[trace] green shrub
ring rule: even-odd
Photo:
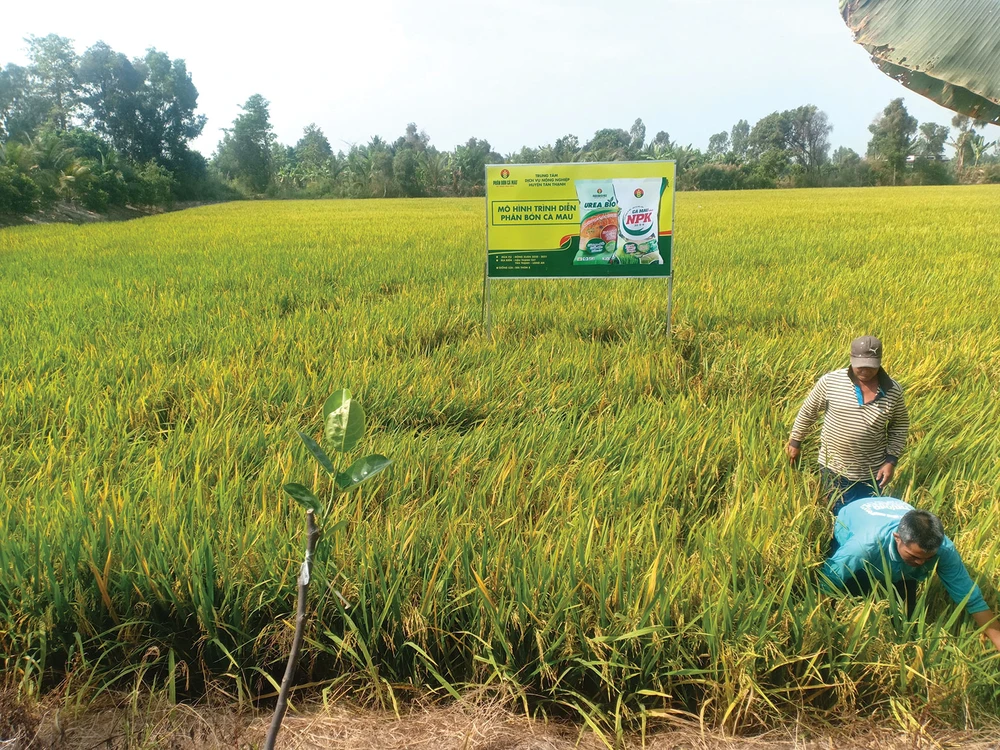
[[[991,184],[1000,184],[1000,164],[992,164],[983,168],[983,178],[981,182]]]
[[[89,184],[80,197],[80,201],[84,207],[91,211],[102,213],[107,211],[109,204],[109,194],[94,183]]]
[[[170,205],[173,201],[173,193],[174,181],[172,173],[168,170],[151,160],[135,172],[135,182],[130,185],[130,202],[136,205]]]
[[[10,167],[0,166],[0,213],[25,214],[33,212],[36,208],[41,195],[39,187],[29,178],[19,171]]]
[[[742,188],[742,174],[738,166],[712,163],[704,165],[694,170],[689,179],[692,188],[698,190],[733,190]]]

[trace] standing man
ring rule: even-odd
[[[957,605],[965,604],[966,610],[996,648],[1000,651],[1000,624],[985,601],[979,588],[970,577],[956,548],[944,533],[941,522],[933,513],[916,509],[901,500],[887,497],[864,498],[843,508],[835,520],[834,546],[822,569],[824,587],[862,596],[890,582],[906,606],[907,617],[911,616],[915,605],[917,584],[927,578],[936,570],[951,600]]]
[[[890,481],[906,442],[909,420],[901,387],[881,366],[882,344],[875,336],[863,336],[851,342],[850,367],[823,374],[806,399],[796,417],[785,452],[793,464],[799,459],[801,443],[822,413],[824,418],[820,436],[819,462],[822,486],[827,502],[833,501],[832,512],[835,516],[842,507],[859,498],[878,496]]]

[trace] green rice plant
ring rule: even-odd
[[[269,676],[285,667],[292,633],[287,623],[301,565],[301,516],[289,512],[280,487],[297,481],[323,500],[326,518],[350,522],[350,534],[326,534],[316,548],[297,689],[385,706],[483,690],[531,713],[589,719],[613,745],[618,732],[676,724],[746,730],[860,715],[953,723],[985,721],[1000,708],[1000,673],[969,619],[931,582],[911,622],[892,618],[889,601],[824,595],[817,580],[832,525],[817,501],[815,448],[806,443],[801,470],[789,468],[781,450],[796,409],[819,374],[845,364],[844,347],[860,331],[882,335],[888,370],[905,388],[913,427],[890,491],[938,514],[990,603],[997,604],[1000,338],[997,186],[679,194],[673,337],[663,336],[667,285],[651,281],[496,281],[491,335],[480,331],[483,215],[481,200],[261,202],[215,205],[119,224],[0,229],[0,665],[6,680],[37,696],[70,679],[84,703],[97,692],[166,683],[180,702],[211,694],[246,703],[274,694]],[[345,385],[367,397],[366,446],[398,462],[393,473],[344,493],[292,433],[317,419],[315,396]]]

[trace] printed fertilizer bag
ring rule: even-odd
[[[618,211],[611,179],[603,180],[576,180],[575,184],[580,204],[579,214],[581,223],[580,229],[579,248],[573,261],[573,265],[585,265],[610,262],[616,249],[616,243],[618,235]]]
[[[611,262],[625,264],[662,264],[663,260],[659,252],[658,236],[659,205],[665,182],[663,178],[640,178],[638,179],[616,179],[612,180],[619,211],[619,220],[615,255]]]

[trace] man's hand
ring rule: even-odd
[[[995,648],[1000,652],[1000,627],[992,611],[988,609],[983,611],[971,614],[973,619],[980,628],[986,625],[985,634],[992,642]]]
[[[991,639],[996,650],[1000,651],[1000,630],[994,627],[986,631],[986,635]]]
[[[883,489],[891,480],[894,473],[895,465],[889,462],[886,462],[880,467],[875,476],[877,482],[880,489]]]
[[[794,465],[797,463],[801,452],[800,448],[792,446],[790,443],[785,445],[785,452],[788,457],[791,464]]]

